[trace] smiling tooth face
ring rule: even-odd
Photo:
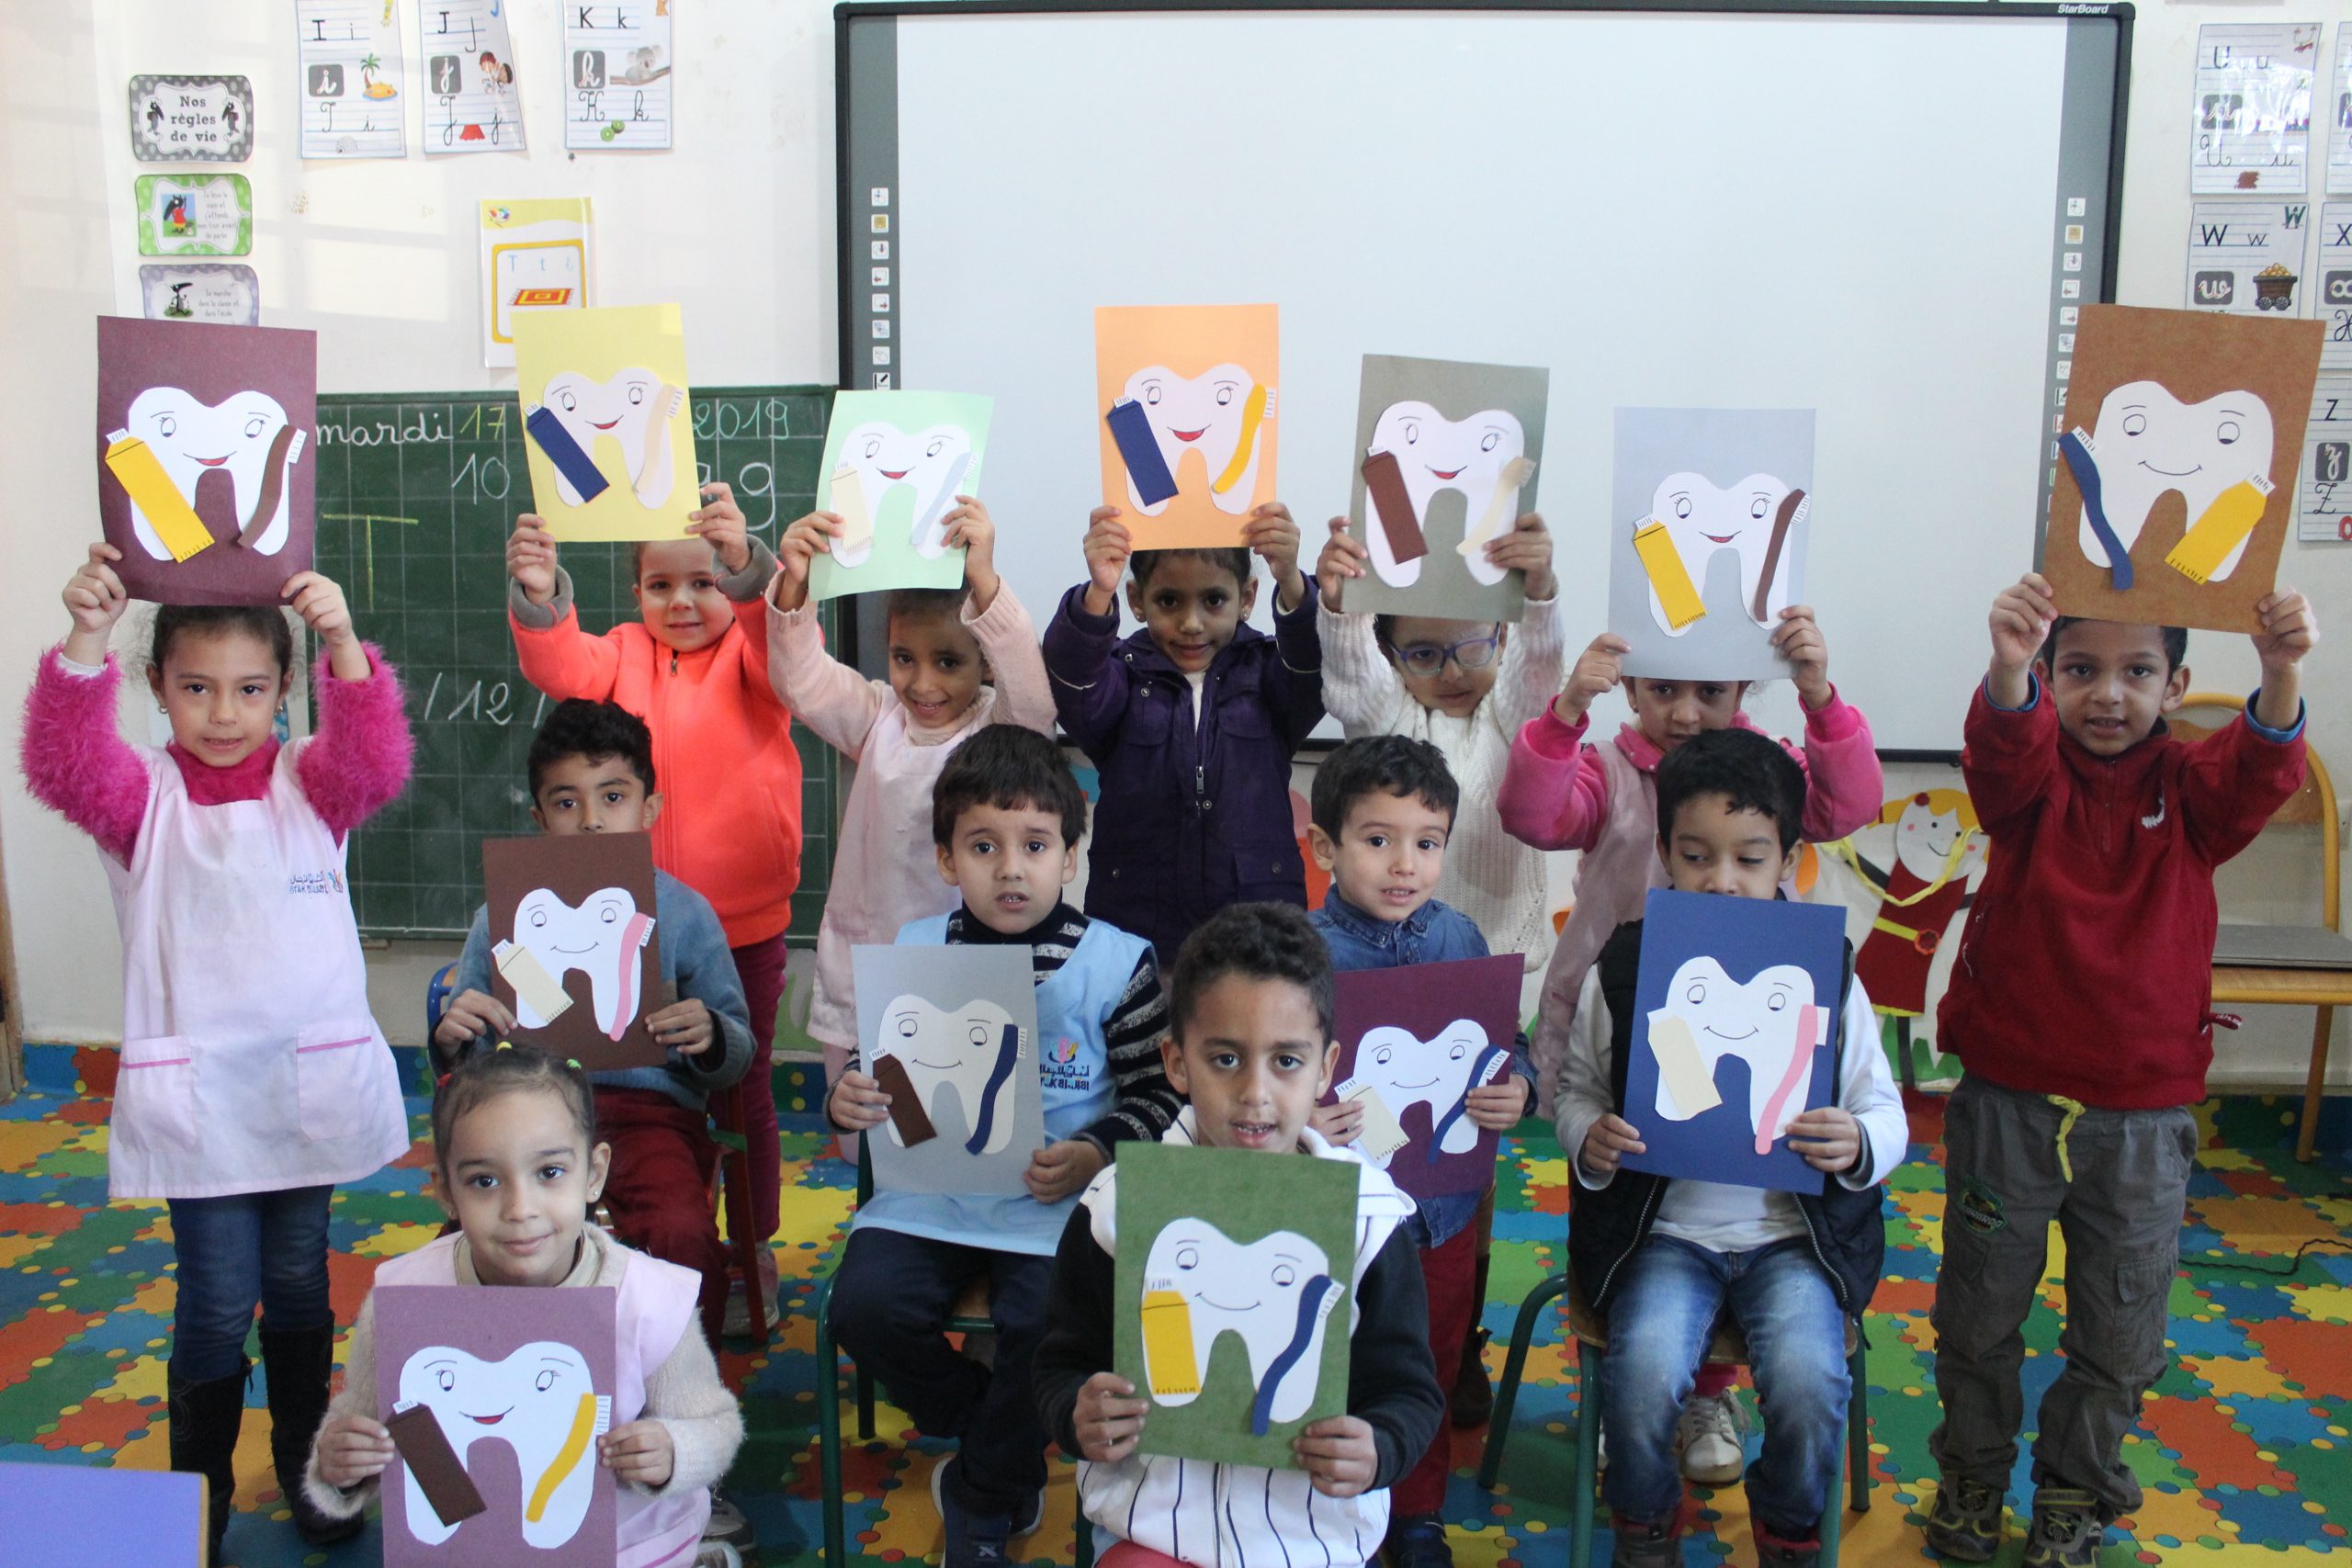
[[[959,1107],[968,1135],[964,1146],[973,1154],[996,1154],[1010,1146],[1012,1132],[1015,1070],[1026,1054],[1021,1030],[1005,1010],[992,1002],[976,999],[946,1011],[916,995],[896,997],[885,1010],[876,1053],[896,1058],[905,1070],[922,1110],[936,1122],[935,1110],[943,1091]],[[905,1141],[895,1121],[889,1128],[893,1141],[903,1145]]]
[[[1205,492],[1217,510],[1238,516],[1250,512],[1255,489],[1261,432],[1268,400],[1249,371],[1227,362],[1188,380],[1160,364],[1134,371],[1125,384],[1124,396],[1139,409],[1180,494]],[[1169,497],[1148,504],[1130,474],[1127,480],[1130,503],[1142,514],[1157,516],[1166,510]]]
[[[1770,474],[1750,474],[1727,489],[1718,489],[1702,474],[1681,472],[1669,475],[1655,490],[1652,514],[1664,527],[1694,586],[1703,592],[1712,558],[1720,551],[1730,550],[1738,559],[1742,613],[1760,626],[1771,625],[1788,602],[1786,565],[1794,554],[1789,539],[1805,520],[1802,493]],[[1671,636],[1684,636],[1694,620],[1675,626],[1654,583],[1648,600],[1658,626]],[[1766,588],[1759,611],[1758,586]]]
[[[1519,492],[1525,479],[1525,435],[1520,420],[1507,411],[1486,409],[1457,422],[1446,420],[1430,403],[1403,400],[1385,408],[1377,420],[1367,455],[1385,452],[1396,457],[1417,529],[1429,519],[1430,499],[1441,491],[1452,490],[1463,495],[1469,535],[1490,529],[1517,516]],[[1420,559],[1397,561],[1385,525],[1366,530],[1374,570],[1391,586],[1410,586],[1419,579]],[[1507,575],[1475,550],[1464,552],[1464,563],[1475,580],[1491,586]]]
[[[523,1481],[521,1534],[531,1547],[549,1550],[571,1540],[590,1509],[598,1465],[593,1440],[609,1426],[609,1400],[598,1396],[589,1367],[577,1349],[560,1342],[537,1341],[520,1347],[494,1363],[446,1346],[421,1348],[403,1363],[399,1378],[399,1404],[429,1406],[462,1466],[476,1442],[503,1441],[514,1451]],[[403,1467],[409,1531],[428,1546],[446,1540],[460,1528],[439,1520],[413,1473]]]
[[[1905,806],[1897,822],[1894,838],[1897,862],[1923,882],[1932,882],[1942,874],[1952,848],[1963,830],[1957,807],[1938,814],[1928,802],[1915,800]]]
[[[910,434],[885,421],[870,421],[851,431],[841,446],[839,464],[854,471],[865,511],[875,529],[907,528],[919,556],[934,559],[945,551],[944,517],[956,506],[956,495],[964,489],[973,453],[972,434],[958,425],[936,424]],[[838,564],[854,569],[872,554],[872,534],[857,542],[833,550]]]
[[[514,923],[514,945],[529,952],[559,985],[569,969],[583,972],[590,981],[594,1011],[600,1030],[617,1042],[636,1020],[639,1007],[640,953],[652,934],[653,918],[638,911],[634,896],[625,887],[607,887],[590,895],[576,909],[549,889],[535,889],[518,902]],[[552,1021],[533,1010],[518,989],[515,1017],[524,1028],[540,1028]]]
[[[150,448],[171,481],[193,507],[200,476],[214,470],[231,475],[241,536],[248,547],[266,556],[277,553],[288,538],[291,493],[290,466],[300,458],[307,433],[289,429],[289,417],[277,399],[258,390],[243,390],[209,406],[178,387],[155,387],[141,391],[130,404],[125,429]],[[173,555],[133,499],[130,513],[136,539],[157,559],[171,559]]]
[[[600,383],[578,372],[562,371],[548,378],[542,403],[582,453],[597,461],[599,440],[616,441],[639,505],[654,510],[667,502],[676,481],[670,423],[682,410],[685,401],[682,389],[667,385],[651,370],[632,367]],[[579,491],[559,468],[556,476],[559,491],[569,505],[584,504]]]
[[[1734,982],[1715,959],[1700,955],[1679,965],[1668,987],[1666,1006],[1649,1013],[1649,1043],[1659,1062],[1656,1112],[1669,1121],[1687,1121],[1722,1102],[1713,1087],[1719,1064],[1724,1056],[1740,1056],[1748,1066],[1748,1122],[1760,1156],[1784,1134],[1788,1120],[1804,1110],[1803,1089],[1810,1078],[1813,1050],[1826,1043],[1826,1015],[1814,1003],[1814,979],[1802,965],[1781,964],[1764,968],[1744,986]]]
[[[1465,1093],[1482,1080],[1476,1075],[1491,1065],[1495,1055],[1484,1028],[1475,1020],[1457,1018],[1426,1042],[1402,1027],[1384,1026],[1367,1031],[1357,1047],[1351,1080],[1373,1089],[1400,1122],[1408,1107],[1418,1103],[1429,1109],[1431,1147],[1427,1157],[1433,1163],[1439,1154],[1467,1154],[1476,1148],[1481,1131],[1462,1111]],[[1376,1162],[1385,1169],[1390,1162],[1384,1157]]]
[[[2145,380],[2119,385],[2103,399],[2094,431],[2098,507],[2128,556],[2157,499],[2168,491],[2178,491],[2186,505],[2186,523],[2192,529],[2228,491],[2270,471],[2275,442],[2272,414],[2261,398],[2247,390],[2230,390],[2199,403],[2184,405],[2159,382]],[[2115,565],[2092,520],[2093,507],[2087,493],[2078,534],[2083,553],[2096,566]],[[2225,580],[2244,554],[2251,530],[2224,553],[2204,581]]]
[[[1323,1250],[1295,1232],[1276,1231],[1244,1247],[1205,1220],[1179,1219],[1164,1226],[1149,1248],[1144,1277],[1143,1335],[1149,1396],[1169,1406],[1191,1404],[1204,1385],[1216,1339],[1228,1331],[1240,1337],[1247,1349],[1253,1389],[1252,1431],[1262,1436],[1270,1424],[1297,1420],[1314,1402],[1325,1325],[1341,1292]]]

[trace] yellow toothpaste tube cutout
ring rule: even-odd
[[[215,542],[187,498],[179,491],[147,444],[122,432],[112,438],[104,461],[176,560],[185,562]]]
[[[1706,615],[1706,608],[1664,524],[1652,520],[1637,530],[1634,537],[1634,548],[1657,595],[1671,627],[1677,631]]]
[[[843,531],[835,543],[837,548],[853,547],[871,540],[873,529],[857,468],[844,465],[836,468],[831,480],[831,507],[842,520]]]
[[[1146,1292],[1141,1305],[1142,1333],[1148,1382],[1154,1396],[1197,1393],[1200,1386],[1189,1303],[1178,1293],[1167,1291]]]
[[[2265,477],[2257,475],[2231,487],[2219,495],[2165,558],[2166,563],[2199,584],[2206,583],[2224,558],[2251,534],[2266,510],[2272,487]]]
[[[1253,386],[1246,401],[1241,422],[1240,435],[1232,457],[1224,471],[1213,483],[1212,490],[1220,494],[1229,491],[1249,467],[1267,404],[1267,392],[1262,385]]]

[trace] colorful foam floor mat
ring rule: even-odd
[[[2352,1161],[2339,1154],[2306,1167],[2292,1160],[2290,1107],[2247,1098],[2201,1107],[2204,1138],[2172,1302],[2174,1359],[2125,1454],[2147,1490],[2143,1509],[2110,1531],[2105,1564],[2352,1562],[2352,1258],[2336,1246],[2352,1229]],[[164,1362],[175,1286],[164,1206],[104,1202],[107,1099],[113,1054],[38,1046],[27,1051],[31,1088],[0,1110],[0,1461],[164,1467]],[[729,1487],[757,1529],[765,1568],[820,1561],[811,1295],[832,1259],[852,1201],[851,1171],[830,1156],[797,1082],[779,1085],[784,1123],[783,1318],[764,1348],[726,1347],[721,1370],[742,1390],[749,1434]],[[1933,1495],[1925,1443],[1938,1416],[1929,1371],[1941,1212],[1939,1100],[1923,1097],[1912,1109],[1913,1151],[1889,1191],[1887,1273],[1869,1323],[1873,1507],[1847,1520],[1847,1562],[1928,1562],[1917,1529]],[[1456,1471],[1447,1502],[1455,1561],[1464,1568],[1532,1568],[1566,1562],[1577,1375],[1557,1313],[1546,1313],[1531,1354],[1498,1487],[1489,1495],[1475,1486],[1482,1432],[1451,1433]],[[843,1483],[852,1553],[889,1563],[935,1559],[940,1544],[927,1483],[945,1447],[916,1438],[886,1403],[872,1443],[849,1442]],[[1487,1322],[1497,1371],[1520,1300],[1564,1261],[1566,1166],[1555,1144],[1532,1136],[1506,1144]],[[331,1268],[336,1314],[347,1324],[364,1298],[375,1265],[435,1235],[439,1213],[425,1191],[424,1103],[413,1100],[411,1155],[334,1198]],[[224,1561],[248,1568],[377,1562],[379,1526],[333,1550],[306,1549],[289,1521],[271,1472],[258,1373],[236,1460],[239,1483]],[[1685,1565],[1754,1562],[1744,1496],[1736,1489],[1691,1492]],[[2061,1258],[2053,1234],[2050,1273],[2026,1332],[2028,1410],[2056,1371]],[[1035,1562],[1071,1561],[1071,1471],[1057,1467],[1042,1527],[1015,1553]],[[1999,1562],[2017,1563],[2022,1548],[2014,1535]],[[2029,1496],[2022,1458],[2012,1499]],[[1605,1513],[1595,1561],[1608,1561]]]

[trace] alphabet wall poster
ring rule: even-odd
[[[379,0],[297,0],[295,10],[300,154],[305,159],[396,158],[404,157],[407,109],[401,43],[394,7]]]
[[[644,1018],[663,1004],[650,837],[644,833],[594,833],[484,840],[482,846],[485,893],[496,995],[514,1012],[518,1026],[509,1038],[573,1060],[591,1072],[665,1064],[668,1053],[653,1038]]]
[[[510,36],[505,0],[434,0],[418,6],[420,56],[424,65],[424,151],[429,154],[526,151],[517,75],[518,66]]]
[[[1277,1469],[1298,1469],[1291,1444],[1308,1424],[1346,1412],[1359,1168],[1353,1162],[1183,1145],[1140,1143],[1123,1147],[1118,1167],[1114,1367],[1151,1402],[1139,1444],[1140,1451]]]
[[[700,503],[680,308],[675,304],[532,313],[514,321],[518,378],[535,508],[560,542],[684,538],[688,516]]]
[[[202,321],[214,324],[252,326],[260,324],[259,287],[254,269],[241,264],[191,263],[140,265],[142,313],[150,320]]]
[[[2320,23],[2207,24],[2199,28],[2192,94],[2191,190],[2196,195],[2233,193],[2297,195],[2306,192],[2313,107],[2312,89],[2319,67]]]
[[[143,175],[133,179],[138,252],[142,255],[244,255],[252,250],[253,208],[250,184],[243,175],[222,174],[186,175]]]
[[[521,316],[553,311],[577,311],[589,306],[593,281],[590,244],[593,211],[589,198],[484,200],[480,207],[480,240],[483,288],[484,366],[491,367],[515,367],[514,323]]]
[[[608,1287],[385,1286],[373,1292],[378,1416],[392,1431],[397,1457],[381,1477],[383,1561],[387,1568],[501,1568],[526,1560],[543,1568],[596,1568],[615,1561],[616,1501],[612,1472],[599,1462],[595,1441],[615,1425],[616,1291]]]
[[[98,385],[96,431],[100,517],[105,538],[123,553],[115,568],[132,597],[177,604],[277,604],[286,580],[311,567],[315,519],[316,333],[311,331],[103,317],[97,322]]]
[[[2275,585],[2324,333],[2320,322],[2097,305],[2081,311],[2064,415],[2052,448],[2057,472],[2040,563],[2062,614],[2103,620],[2190,626],[2252,634],[2261,628],[2255,606]]]
[[[2215,201],[2192,203],[2188,252],[2186,306],[2190,309],[2255,316],[2301,314],[2306,286],[2301,259],[2313,204],[2300,198],[2278,201]]]
[[[132,156],[136,162],[243,162],[252,154],[254,130],[254,102],[250,80],[243,75],[183,75],[141,74],[130,78],[129,97]]]
[[[1523,575],[1490,567],[1483,547],[1510,531],[1519,514],[1533,510],[1548,396],[1548,369],[1367,355],[1363,357],[1355,445],[1351,452],[1351,528],[1372,553],[1367,574],[1346,584],[1347,609],[1490,622],[1520,620],[1523,613]]]
[[[565,95],[564,145],[576,151],[663,150],[672,146],[673,66],[672,23],[669,0],[655,5],[565,7],[560,10]]]
[[[866,1136],[877,1190],[919,1192],[1018,1196],[1027,1192],[1022,1175],[1045,1142],[1035,991],[1030,954],[1025,946],[860,945],[853,948],[853,974],[858,1005],[861,1061],[891,1099],[889,1123]]]
[[[1844,974],[1844,911],[1840,907],[1651,890],[1646,898],[1623,1117],[1640,1133],[1646,1152],[1624,1156],[1624,1167],[1676,1178],[1818,1194],[1826,1179],[1787,1146],[1786,1123],[1807,1110],[1836,1103],[1835,1059]]]
[[[1120,507],[1136,549],[1238,546],[1251,509],[1275,498],[1279,328],[1276,306],[1105,307],[1095,310],[1099,434],[1104,503]]]
[[[1622,664],[1628,676],[1681,679],[1762,680],[1789,671],[1770,643],[1782,608],[1802,603],[1811,529],[1815,418],[1811,410],[1626,409],[1616,410],[1612,489],[1609,628],[1632,645]]]
[[[977,494],[993,404],[988,397],[936,392],[842,390],[835,398],[819,468],[817,508],[841,514],[846,533],[810,562],[810,592],[819,602],[843,594],[902,588],[956,588],[964,581],[964,548],[945,544],[945,516],[956,508],[958,494]]]
[[[1414,1198],[1482,1190],[1494,1177],[1498,1134],[1472,1122],[1463,1107],[1470,1089],[1509,1081],[1524,960],[1515,953],[1389,969],[1349,971],[1337,975],[1335,1032],[1341,1048],[1334,1083],[1325,1100],[1366,1100],[1365,1132],[1357,1142],[1362,1153]]]

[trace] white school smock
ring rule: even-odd
[[[346,882],[345,851],[309,803],[295,772],[305,739],[280,750],[263,799],[198,806],[168,752],[149,751],[150,795],[128,865],[104,854],[124,947],[124,1038],[110,1120],[109,1198],[200,1198],[351,1181],[368,1176],[408,1150],[411,1143],[392,1056],[368,1010],[363,959]]]

